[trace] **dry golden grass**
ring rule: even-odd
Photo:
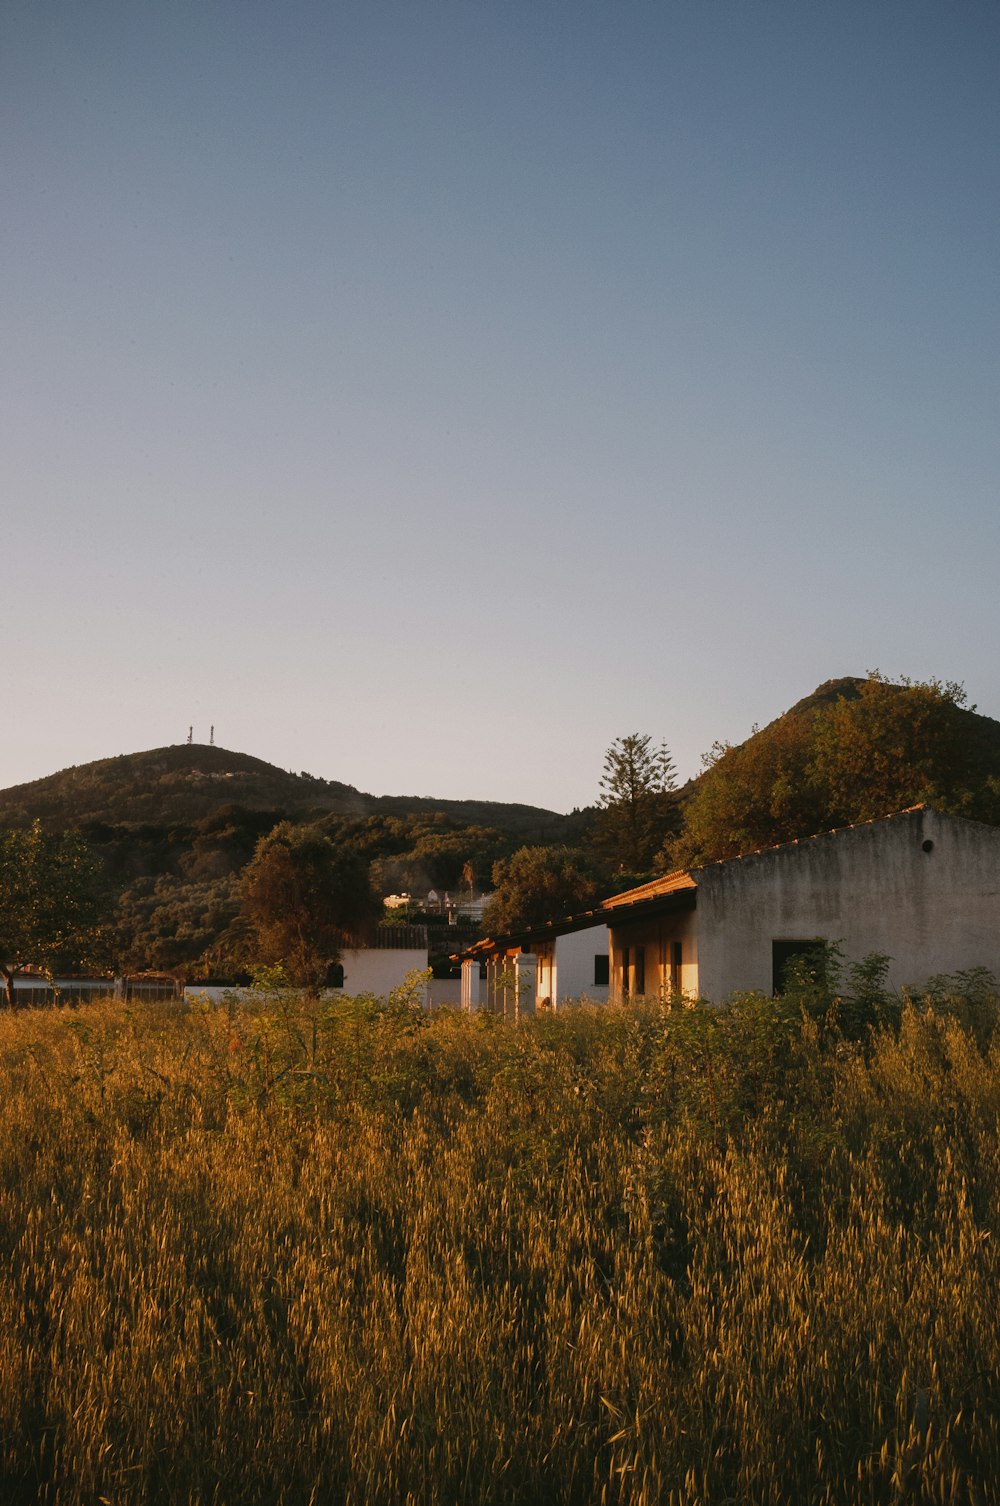
[[[724,1018],[646,1008],[581,1011],[507,1028],[492,1020],[346,1001],[331,1007],[287,1000],[256,1009],[97,1006],[0,1018],[0,1497],[4,1502],[349,1503],[798,1503],[993,1502],[1000,1478],[1000,1346],[997,1321],[1000,1056],[989,1027],[915,1009],[867,1048],[828,1041],[766,1001],[748,1001]]]

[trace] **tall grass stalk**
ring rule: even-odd
[[[1000,1252],[1000,1050],[991,1028],[919,1001],[905,1007],[900,1025],[859,1043],[826,1038],[778,1002],[747,999],[721,1014],[646,1006],[581,1011],[509,1025],[361,999],[329,1005],[287,998],[258,1007],[101,1006],[0,1017],[0,1496],[5,1502],[84,1503],[606,1503],[610,1504],[995,1502],[1000,1478]]]

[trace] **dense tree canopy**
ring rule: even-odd
[[[483,928],[486,933],[495,935],[518,930],[590,907],[597,900],[597,886],[584,856],[577,851],[564,847],[525,847],[514,853],[510,860],[500,860],[493,868],[494,895],[483,916]]]
[[[925,800],[955,813],[986,814],[975,725],[961,684],[936,682],[894,684],[874,673],[862,685],[857,699],[840,699],[816,720],[809,775],[821,793],[831,824],[868,820]]]
[[[8,1007],[14,1004],[14,978],[29,965],[47,973],[89,966],[100,960],[100,924],[109,907],[100,867],[82,840],[74,834],[46,834],[37,820],[27,829],[0,831],[0,976],[3,980]]]
[[[892,683],[875,671],[853,691],[812,712],[789,713],[739,746],[716,745],[696,790],[687,803],[681,835],[663,854],[664,865],[692,865],[724,858],[838,826],[876,818],[924,801],[950,812],[989,821],[1000,819],[997,781],[990,771],[997,765],[997,750],[983,740],[992,725],[973,715],[960,685],[936,681]]]
[[[336,962],[343,944],[360,943],[368,937],[381,912],[381,902],[371,887],[366,863],[359,855],[338,848],[317,828],[283,822],[259,841],[254,857],[244,872],[242,888],[244,913],[252,931],[253,961],[281,965],[291,983],[312,990],[322,986],[331,963]]]
[[[826,823],[822,798],[807,775],[813,739],[812,718],[789,715],[739,746],[716,743],[706,761],[706,769],[685,808],[682,831],[676,841],[667,843],[660,866],[684,866],[727,858],[822,829]]]

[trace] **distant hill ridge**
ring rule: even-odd
[[[485,800],[459,800],[421,796],[375,796],[343,782],[285,770],[252,755],[212,745],[186,743],[94,761],[0,791],[0,825],[21,826],[36,818],[59,829],[104,823],[114,825],[191,826],[229,805],[305,820],[334,816],[358,819],[374,816],[443,815],[465,824],[488,826],[529,842],[573,840],[581,814],[567,816],[533,805]],[[761,729],[756,727],[742,746],[771,741],[790,722],[811,718],[843,699],[856,700],[865,682],[861,677],[847,676],[828,680]],[[1000,774],[1000,722],[967,709],[959,714],[967,729],[968,740],[983,768]],[[683,804],[699,789],[704,775],[699,773],[678,791]]]
[[[378,814],[398,815],[421,812],[440,812],[473,823],[484,823],[512,830],[533,828],[549,820],[559,820],[555,812],[529,805],[482,800],[455,800],[413,796],[373,796],[343,782],[287,771],[254,756],[212,745],[186,743],[94,761],[0,791],[0,825],[19,826],[36,819],[62,829],[97,823],[175,825],[200,821],[224,805],[235,804],[250,810],[275,810],[300,819],[333,814],[356,817]]]

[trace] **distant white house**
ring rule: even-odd
[[[493,898],[494,893],[490,892],[464,899],[459,899],[454,902],[456,912],[460,918],[480,921],[484,911]]]
[[[457,917],[461,919],[481,920],[483,912],[493,897],[492,893],[487,893],[465,899],[454,898],[446,892],[443,897],[431,889],[423,900],[414,898],[409,892],[388,895],[383,900],[384,909],[389,910],[412,908],[434,914],[444,914],[451,922]]]
[[[332,990],[345,995],[368,994],[384,997],[404,983],[408,974],[428,969],[428,943],[426,925],[378,925],[376,929],[372,946],[342,950],[339,968],[331,981]],[[426,985],[421,991],[426,1003]]]
[[[377,926],[370,947],[343,949],[339,964],[332,968],[325,993],[335,997],[369,994],[384,998],[406,982],[408,974],[428,970],[427,930],[425,926],[384,924]],[[184,991],[185,997],[218,1000],[229,994],[252,996],[254,989],[192,983]],[[424,1003],[429,1002],[427,984],[422,982],[419,992]],[[446,991],[442,989],[438,1002],[443,1002]]]

